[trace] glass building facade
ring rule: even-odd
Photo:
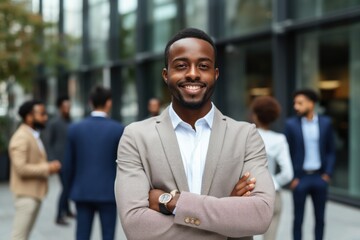
[[[292,92],[298,88],[309,87],[316,89],[320,94],[321,100],[317,110],[332,117],[336,133],[337,162],[330,190],[330,198],[360,206],[360,126],[360,6],[360,0],[341,1],[337,0],[223,0],[121,0],[117,1],[103,0],[84,0],[80,1],[64,0],[34,1],[34,8],[49,20],[57,22],[57,31],[67,47],[64,53],[70,64],[55,76],[47,75],[37,82],[36,94],[47,100],[50,107],[54,104],[53,96],[67,92],[73,100],[73,117],[80,118],[89,112],[87,97],[89,91],[96,83],[111,87],[114,98],[113,117],[127,124],[147,116],[147,100],[151,97],[159,97],[165,104],[171,101],[161,77],[161,71],[163,67],[163,50],[169,38],[179,30],[185,27],[197,27],[209,33],[215,40],[218,50],[220,77],[213,101],[222,112],[238,120],[249,120],[248,106],[253,98],[259,95],[274,95],[280,102],[283,109],[282,116],[273,128],[281,132],[286,117],[293,114],[292,105]]]

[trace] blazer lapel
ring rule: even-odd
[[[189,191],[186,175],[183,164],[182,158],[178,144],[175,132],[173,128],[169,114],[169,108],[166,108],[160,116],[158,117],[156,127],[160,137],[164,151],[170,166],[173,175],[178,189],[181,191]]]
[[[206,160],[202,181],[202,185],[201,194],[204,195],[208,195],[212,182],[212,180],[216,170],[217,164],[220,159],[221,152],[223,145],[224,140],[226,133],[226,118],[221,114],[219,110],[215,108],[214,120],[213,123],[210,138]]]

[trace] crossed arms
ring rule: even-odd
[[[136,137],[136,131],[132,128],[127,127],[120,141],[118,153],[118,161],[117,176],[115,184],[115,190],[118,209],[122,225],[126,235],[130,239],[225,239],[229,237],[237,238],[261,234],[266,231],[270,223],[273,211],[274,195],[274,188],[272,180],[266,166],[266,154],[255,128],[249,133],[249,138],[256,138],[252,141],[248,141],[246,147],[250,152],[245,154],[241,173],[234,183],[231,176],[226,176],[226,172],[232,169],[216,169],[220,172],[224,170],[225,174],[214,176],[213,185],[220,185],[208,195],[200,195],[179,189],[181,193],[177,196],[172,208],[176,206],[176,215],[164,215],[158,212],[157,199],[162,192],[168,192],[176,188],[172,173],[156,147],[157,143],[152,143],[155,149],[150,153],[143,154],[138,149],[145,149],[151,146],[139,146],[140,142]],[[246,172],[250,172],[256,179],[256,188],[245,181],[250,177],[247,176],[239,180]],[[222,186],[227,190],[230,183],[232,188],[224,196]],[[186,219],[198,219],[197,224],[189,223]],[[241,197],[244,193],[247,197]],[[249,190],[253,190],[250,195]],[[150,154],[159,154],[154,156]]]

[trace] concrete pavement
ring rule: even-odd
[[[70,240],[75,239],[75,220],[69,220],[71,226],[63,227],[59,226],[54,223],[56,213],[57,201],[60,188],[57,176],[50,177],[49,193],[44,201],[36,223],[32,232],[30,240]],[[360,209],[329,201],[327,206],[326,215],[326,219],[325,240],[360,240]],[[2,182],[0,185],[0,240],[6,240],[10,238],[14,209],[11,194],[7,183]],[[291,193],[285,190],[282,192],[283,204],[283,210],[277,240],[291,240],[292,214]],[[313,240],[313,224],[314,224],[312,207],[310,199],[308,199],[306,209],[305,219],[303,229],[304,240]],[[101,230],[98,216],[96,216],[93,227],[92,240],[101,240]],[[122,230],[120,223],[118,221],[116,240],[125,240],[126,238]],[[254,240],[260,240],[261,236],[256,236]]]

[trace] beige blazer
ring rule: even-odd
[[[41,150],[33,134],[27,125],[21,124],[12,137],[9,144],[9,153],[11,162],[10,183],[10,188],[15,196],[24,196],[33,197],[37,199],[42,200],[46,194],[48,187],[47,178],[49,174],[49,170],[47,158],[45,151]]]
[[[115,184],[116,199],[121,222],[128,240],[139,239],[185,239],[200,240],[236,238],[261,234],[266,231],[272,218],[275,193],[272,179],[267,167],[267,162],[264,144],[254,125],[243,122],[238,122],[228,117],[224,116],[216,108],[203,177],[201,195],[190,193],[176,136],[170,120],[168,107],[160,116],[133,123],[126,127],[119,144],[117,162],[118,166]],[[176,209],[176,215],[167,216],[148,208],[148,193],[151,188],[163,189],[168,192],[177,188],[181,193]],[[256,186],[250,197],[228,197],[239,179],[248,170],[252,176],[257,178]]]

